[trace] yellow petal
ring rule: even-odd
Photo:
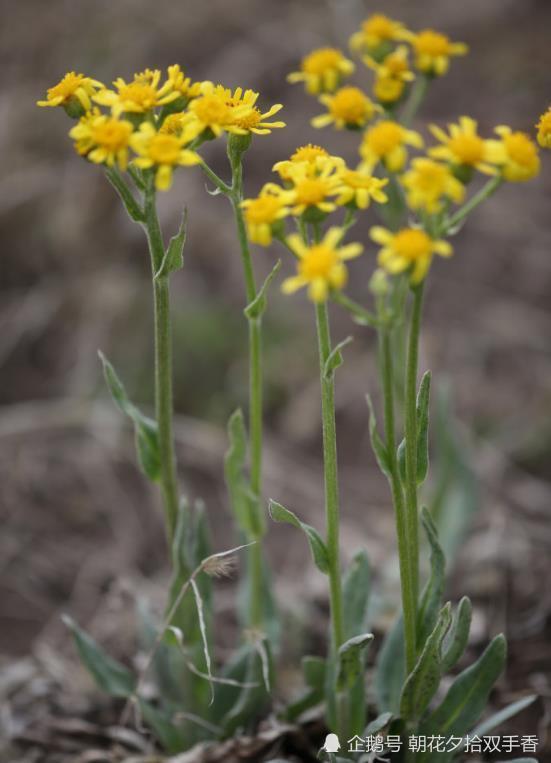
[[[393,235],[389,230],[381,226],[374,226],[370,229],[369,234],[372,240],[376,243],[383,245],[387,245],[392,241]]]

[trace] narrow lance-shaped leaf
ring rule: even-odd
[[[345,633],[348,638],[365,632],[366,627],[370,580],[370,569],[368,557],[365,550],[361,550],[353,558],[346,572],[343,583],[343,602],[345,626]]]
[[[468,597],[463,597],[459,603],[449,632],[443,644],[442,669],[443,673],[447,672],[455,666],[463,654],[467,646],[468,642],[472,616],[472,606]]]
[[[377,430],[377,423],[371,398],[368,394],[366,397],[369,413],[369,429],[371,444],[379,467],[383,473],[390,479],[391,477],[391,472],[387,449]]]
[[[405,654],[403,620],[399,615],[384,639],[376,664],[375,685],[379,709],[391,712],[395,715],[399,715],[401,690],[405,679]]]
[[[66,615],[62,619],[64,623],[70,630],[81,659],[100,689],[112,696],[129,698],[133,695],[137,680],[130,670],[104,652],[92,637],[80,628],[73,619]]]
[[[441,648],[444,637],[450,625],[451,619],[451,606],[449,602],[441,611],[436,624],[428,638],[413,670],[406,680],[403,688],[400,707],[402,716],[410,720],[417,720],[424,714],[437,690],[441,679]]]
[[[267,296],[268,290],[273,279],[279,271],[281,267],[281,262],[279,259],[270,273],[265,280],[262,286],[259,290],[255,298],[244,310],[245,316],[250,320],[255,320],[260,318],[266,310],[267,304]]]
[[[381,714],[367,725],[362,736],[363,737],[371,736],[375,735],[379,733],[385,728],[389,725],[393,718],[393,714],[390,712],[386,712]]]
[[[419,644],[424,644],[429,634],[434,627],[442,601],[445,583],[445,558],[441,547],[439,543],[437,529],[428,510],[424,506],[421,513],[422,522],[431,550],[431,572],[421,598],[418,615],[417,631]]]
[[[234,514],[240,528],[247,533],[250,529],[247,521],[246,490],[246,483],[243,472],[247,451],[247,438],[242,409],[237,409],[230,417],[228,424],[229,447],[225,457],[225,475]]]
[[[295,514],[278,503],[271,500],[269,503],[269,511],[271,518],[275,521],[290,524],[304,532],[308,541],[314,562],[320,571],[327,574],[329,570],[329,558],[327,548],[319,533],[311,526],[299,520]]]
[[[324,365],[324,378],[327,380],[331,379],[335,372],[343,363],[342,350],[353,341],[353,337],[349,336],[334,347],[328,357]]]
[[[171,238],[160,266],[154,277],[156,281],[167,277],[172,273],[182,268],[184,263],[183,256],[183,251],[185,244],[187,232],[187,207],[183,213],[180,227],[176,235]]]
[[[443,701],[428,717],[422,726],[421,733],[461,736],[467,733],[478,720],[486,705],[490,691],[504,668],[506,657],[506,642],[503,635],[499,634],[492,641],[478,660],[458,676],[449,689]]]
[[[496,728],[528,707],[538,698],[538,695],[530,695],[510,704],[498,712],[492,715],[477,725],[469,734],[471,737],[475,736],[481,736],[485,735],[490,731]]]
[[[372,642],[374,638],[373,634],[365,633],[348,639],[338,650],[338,659],[337,688],[341,690],[352,687],[363,671],[363,654]]]
[[[137,407],[130,402],[125,389],[114,368],[100,350],[99,356],[103,366],[104,376],[113,399],[118,408],[130,418],[134,425],[138,458],[141,469],[150,480],[156,482],[160,477],[160,459],[157,423],[141,413]]]
[[[417,442],[417,467],[416,474],[417,484],[421,485],[425,480],[428,472],[429,460],[428,436],[431,372],[427,371],[422,378],[417,397],[416,414]],[[397,457],[402,481],[406,482],[405,452],[406,453],[405,439],[403,439],[400,444],[397,451]]]

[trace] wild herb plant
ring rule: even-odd
[[[472,607],[466,596],[456,606],[444,601],[446,559],[438,536],[437,515],[424,508],[420,490],[428,475],[430,372],[419,378],[419,347],[425,289],[436,254],[447,259],[454,253],[450,242],[472,211],[506,183],[530,181],[541,169],[537,146],[527,134],[498,125],[494,137],[481,137],[475,119],[463,116],[446,130],[430,125],[435,143],[422,155],[426,138],[411,126],[427,92],[447,71],[453,57],[466,54],[467,47],[432,29],[414,33],[398,22],[376,13],[351,38],[351,47],[374,74],[371,95],[357,85],[342,85],[356,67],[338,48],[312,50],[289,77],[319,99],[326,111],[312,120],[313,126],[350,130],[360,137],[358,166],[351,167],[322,147],[308,144],[274,166],[279,182],[268,182],[256,198],[243,199],[243,157],[253,138],[285,125],[268,120],[281,108],[278,104],[262,114],[253,91],[191,82],[177,65],[169,67],[164,83],[158,70],[139,73],[128,83],[119,77],[111,88],[80,74],[68,73],[38,105],[62,107],[77,123],[69,132],[81,157],[102,167],[131,218],[144,229],[150,253],[155,325],[155,418],[147,417],[131,402],[111,363],[101,354],[105,376],[116,405],[133,421],[140,467],[162,492],[167,536],[172,555],[173,578],[162,624],[144,614],[146,665],[140,674],[113,660],[71,620],[67,619],[82,659],[102,689],[126,701],[125,711],[135,707],[168,752],[186,750],[195,743],[251,729],[267,710],[273,689],[273,649],[277,644],[277,620],[261,548],[266,529],[262,490],[262,322],[268,286],[279,270],[279,262],[259,289],[248,242],[265,246],[279,242],[295,262],[296,273],[282,281],[286,295],[306,287],[313,309],[318,344],[325,487],[325,527],[322,533],[273,500],[268,508],[273,521],[290,523],[305,533],[316,566],[327,576],[331,622],[328,657],[304,656],[305,691],[280,714],[291,722],[315,705],[324,705],[328,729],[342,739],[340,757],[325,747],[328,760],[367,759],[359,745],[374,734],[391,760],[450,761],[463,754],[466,736],[486,733],[534,700],[529,696],[479,724],[490,693],[506,662],[505,637],[497,634],[479,659],[452,679],[443,695],[441,681],[460,661],[468,644]],[[166,245],[157,214],[157,192],[169,190],[175,169],[196,164],[232,206],[244,275],[250,361],[248,422],[239,410],[231,417],[225,471],[233,513],[244,544],[230,551],[211,554],[205,510],[183,499],[178,485],[173,430],[169,281],[182,266],[186,229],[185,211],[179,229]],[[366,619],[371,574],[366,551],[359,552],[345,571],[340,557],[340,517],[335,410],[335,375],[349,339],[334,344],[330,326],[331,302],[348,312],[354,321],[376,332],[382,405],[382,435],[370,396],[366,416],[375,457],[389,484],[395,515],[401,589],[401,615],[379,649],[373,691],[365,692],[365,658],[373,639]],[[247,552],[245,635],[242,647],[219,675],[212,662],[213,622],[211,578],[226,573],[231,559],[243,547]],[[378,265],[365,288],[368,306],[346,294],[349,262],[363,254],[363,245],[345,241],[357,218],[373,206],[385,224],[371,227],[370,238],[379,246]],[[205,141],[226,138],[230,180],[221,179],[198,153]],[[454,749],[415,748],[417,736],[457,740]],[[537,136],[540,146],[551,148],[551,109],[539,119]],[[430,574],[421,589],[421,523],[430,553]],[[150,667],[157,680],[154,702],[141,691]],[[479,188],[479,175],[489,178]]]

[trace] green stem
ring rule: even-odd
[[[411,577],[416,608],[418,599],[419,587],[419,542],[417,492],[417,383],[419,344],[424,284],[422,283],[413,288],[413,303],[410,324],[406,365],[405,390],[405,471],[406,475],[405,486],[407,517],[408,539],[410,550]]]
[[[416,656],[416,602],[411,571],[410,547],[408,541],[408,533],[407,516],[397,460],[394,407],[394,384],[393,355],[390,331],[385,327],[379,331],[380,369],[384,400],[384,422],[386,445],[390,474],[390,483],[395,513],[398,547],[405,646],[406,671],[409,675],[415,666]]]
[[[473,210],[479,205],[493,194],[501,184],[503,180],[501,176],[495,176],[486,183],[478,193],[477,193],[463,206],[452,216],[445,221],[439,235],[445,235],[448,231],[456,226]]]
[[[378,325],[378,320],[376,316],[361,305],[347,296],[342,291],[334,290],[331,295],[331,299],[342,307],[349,311],[360,324],[375,327]]]
[[[172,423],[173,415],[172,382],[172,353],[169,290],[168,277],[155,278],[155,274],[159,271],[164,255],[164,246],[156,209],[156,195],[151,183],[145,191],[145,225],[149,246],[153,277],[155,328],[155,404],[159,443],[159,451],[161,467],[161,487],[166,517],[168,539],[172,540],[175,531],[178,512],[179,493],[177,480]]]
[[[403,111],[401,118],[401,122],[405,127],[409,127],[412,123],[426,95],[430,81],[430,80],[425,74],[420,74],[415,82],[408,101]]]

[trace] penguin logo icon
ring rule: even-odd
[[[338,736],[333,733],[329,733],[326,738],[322,750],[329,753],[334,753],[340,751],[341,747]]]

